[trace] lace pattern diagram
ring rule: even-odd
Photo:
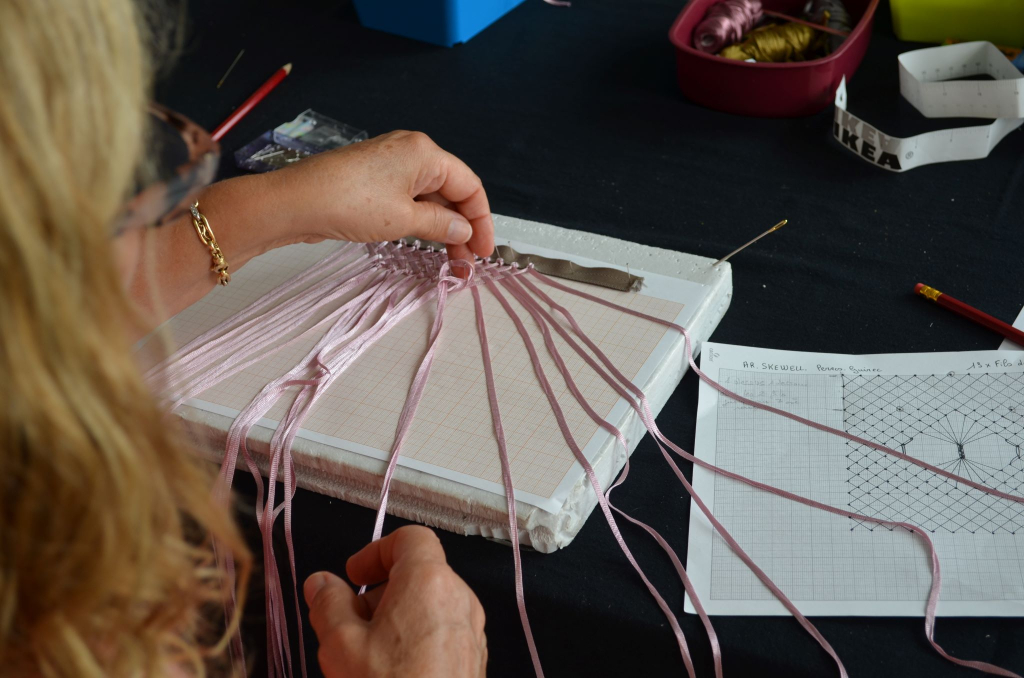
[[[1024,373],[949,374],[943,375],[856,375],[843,377],[844,430],[877,442],[976,482],[1018,495],[1024,493]],[[1024,507],[983,493],[902,460],[852,442],[846,442],[850,509],[859,513],[912,522],[933,533],[1017,533],[1024,530]],[[855,520],[852,529],[887,529]]]

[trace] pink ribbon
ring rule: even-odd
[[[284,514],[284,531],[293,586],[294,609],[299,610],[292,525],[291,503],[297,488],[291,447],[304,419],[334,380],[398,323],[436,295],[439,299],[429,346],[409,392],[383,483],[374,539],[381,535],[391,478],[425,386],[436,347],[448,294],[480,280],[521,273],[499,262],[480,266],[481,275],[475,275],[471,267],[466,280],[450,275],[452,266],[467,266],[466,262],[448,262],[444,253],[387,243],[367,246],[371,258],[360,257],[300,292],[282,310],[257,312],[307,284],[316,276],[309,270],[188,344],[173,360],[177,382],[186,385],[176,398],[175,407],[276,351],[303,338],[326,323],[334,323],[293,370],[266,385],[235,420],[229,430],[216,498],[226,505],[238,456],[241,452],[257,486],[256,511],[263,542],[266,588],[268,667],[271,676],[290,676],[293,672],[282,585],[272,542],[273,525],[280,514]],[[286,392],[297,387],[299,391],[271,439],[267,487],[246,443],[249,431]],[[273,342],[354,290],[363,290],[314,324],[279,345]],[[280,505],[276,505],[276,481],[280,473],[285,490]],[[347,246],[325,259],[325,266],[339,261]],[[238,635],[233,641],[233,657],[242,662]],[[229,574],[233,573],[233,562],[227,557],[224,564]],[[303,649],[300,654],[301,673],[306,674]],[[300,648],[304,648],[301,625],[298,630]],[[379,317],[367,326],[367,321],[380,313]],[[234,599],[226,608],[230,615]]]
[[[608,378],[579,347],[560,325],[554,322],[552,318],[524,292],[518,281],[506,281],[505,286],[510,292],[530,313],[541,332],[548,350],[572,395],[592,420],[615,437],[625,452],[625,462],[621,476],[605,493],[606,499],[613,490],[624,482],[629,472],[629,445],[620,430],[608,422],[594,410],[578,387],[560,354],[548,328],[549,323],[601,376]],[[653,528],[612,506],[615,511],[650,534],[670,558],[685,589],[689,595],[708,634],[717,678],[722,677],[721,650],[717,635],[678,556],[663,537]],[[684,644],[680,650],[685,653],[684,664],[692,676],[692,660]],[[590,346],[597,347],[581,330],[577,330]],[[533,288],[529,280],[523,279],[523,285]],[[626,395],[627,402],[632,400]],[[622,395],[621,389],[615,389]]]
[[[513,482],[501,417],[484,317],[479,290],[474,286],[471,291],[473,297],[482,354],[487,390],[493,425],[498,445],[504,491],[506,498],[510,540],[513,547],[515,592],[521,621],[535,673],[540,678],[544,676],[537,649],[530,625],[526,608],[522,566],[519,542],[519,532],[514,495]]]
[[[589,340],[567,310],[540,292],[541,298],[565,317],[577,335],[593,350],[595,355],[616,375],[613,380],[571,339],[569,344],[638,412],[676,475],[696,504],[723,538],[751,570],[835,660],[843,677],[847,674],[838,656],[820,633],[742,549],[694,491],[665,449],[662,442],[684,459],[727,477],[796,502],[835,514],[882,525],[904,528],[922,538],[927,545],[932,565],[932,585],[926,606],[925,631],[929,642],[940,655],[953,663],[995,675],[1019,678],[1018,674],[985,662],[964,660],[949,655],[934,639],[935,617],[941,586],[941,571],[938,557],[933,544],[925,531],[907,522],[889,521],[847,511],[803,497],[716,467],[686,452],[664,437],[657,427],[646,399],[642,392],[614,367],[605,354]],[[688,332],[679,325],[627,308],[561,284],[533,271],[535,276],[552,287],[618,310],[678,330],[684,337],[688,362],[701,379],[724,394],[745,404],[781,415],[820,430],[840,436],[915,463],[920,466],[962,482],[967,480],[873,442],[746,398],[719,385],[700,371],[693,359],[691,342]],[[975,488],[1018,503],[1024,503],[1024,498],[973,483]],[[641,400],[642,408],[620,388],[616,387],[616,380],[631,390]],[[539,292],[536,287],[524,281],[534,291]],[[557,323],[551,323],[557,330],[561,329]]]
[[[521,319],[493,282],[487,282],[486,286],[498,300],[516,327],[530,356],[536,376],[548,401],[560,430],[567,444],[582,467],[597,497],[599,505],[620,548],[662,610],[676,638],[684,663],[691,678],[695,676],[685,637],[675,616],[666,602],[645,574],[628,547],[619,529],[595,472],[576,442],[552,388],[546,377],[537,352],[526,328]]]
[[[298,607],[291,509],[291,502],[296,489],[291,447],[302,421],[320,396],[340,373],[370,346],[426,300],[429,286],[397,273],[378,271],[379,258],[374,258],[371,268],[359,268],[355,276],[339,286],[334,276],[328,276],[305,292],[300,314],[287,313],[284,318],[290,323],[308,318],[324,305],[373,278],[363,291],[313,326],[274,350],[295,341],[330,319],[334,324],[292,371],[267,385],[239,415],[229,431],[216,497],[225,504],[238,453],[242,453],[257,484],[257,518],[263,537],[267,602],[268,662],[270,675],[292,675],[292,666],[281,584],[272,542],[273,526],[279,514],[284,513],[284,529],[293,584],[293,598],[296,611]],[[271,441],[266,503],[261,473],[245,444],[250,429],[288,389],[298,386],[300,390]],[[201,362],[190,368],[204,375],[194,380],[179,401],[205,390],[221,379],[265,357],[257,352],[251,359],[230,361],[229,370],[205,370]],[[222,335],[215,352],[237,357],[243,351],[259,352],[267,341],[253,342],[236,328]],[[282,469],[285,492],[280,506],[275,507],[276,479]],[[383,314],[366,329],[365,321],[379,311],[383,303]],[[299,657],[302,674],[306,673],[303,652]],[[350,264],[338,272],[340,277],[352,269]],[[299,630],[300,647],[304,646],[301,624]],[[264,301],[245,309],[250,313]],[[206,334],[217,335],[219,327]],[[233,571],[233,563],[227,562],[229,572]],[[312,370],[312,376],[303,376]]]
[[[442,267],[436,288],[437,302],[436,311],[428,342],[428,348],[418,368],[410,388],[405,405],[400,415],[395,440],[392,447],[388,464],[383,478],[378,509],[371,541],[375,541],[381,537],[391,481],[404,443],[425,389],[434,357],[443,322],[443,313],[449,292],[460,290],[472,281],[474,270],[472,264],[460,260],[455,262],[467,270],[467,279],[461,279],[451,274],[451,265],[447,263]],[[360,588],[360,594],[365,593],[366,586]]]
[[[342,315],[300,364],[287,374],[266,386],[237,418],[229,431],[222,477],[229,481],[238,452],[242,452],[257,484],[257,517],[263,538],[267,599],[269,659],[281,675],[292,675],[287,626],[272,538],[273,524],[281,511],[285,514],[284,530],[292,577],[295,611],[299,612],[291,522],[291,502],[296,489],[291,448],[301,423],[318,399],[341,373],[396,324],[423,304],[431,296],[423,285],[392,273],[372,289],[369,297]],[[273,437],[270,446],[270,464],[265,501],[261,474],[244,443],[250,429],[290,387],[298,386],[300,390]],[[282,467],[285,491],[281,506],[275,508],[276,479]],[[379,310],[381,303],[386,305],[380,317],[365,330],[362,322]],[[313,378],[301,378],[309,367],[317,371]],[[301,674],[305,675],[304,652],[300,652]],[[300,648],[304,647],[301,625],[298,626]],[[338,348],[354,337],[352,344]]]
[[[686,479],[670,452],[716,473],[801,504],[865,522],[906,529],[924,540],[932,562],[932,581],[925,612],[925,633],[934,650],[949,661],[995,675],[1021,677],[996,665],[951,657],[934,640],[935,614],[941,588],[941,570],[934,546],[925,531],[910,523],[880,519],[829,506],[713,466],[678,447],[660,432],[645,394],[622,373],[580,327],[571,313],[521,274],[525,272],[498,262],[479,261],[464,279],[451,275],[452,265],[468,266],[467,262],[448,262],[444,253],[384,242],[367,246],[367,253],[350,259],[353,247],[345,244],[315,268],[301,274],[197,338],[147,376],[153,383],[169,372],[178,388],[174,407],[330,322],[330,327],[291,371],[266,385],[234,421],[229,431],[215,498],[227,506],[230,485],[240,452],[257,484],[256,511],[263,540],[267,601],[268,674],[291,677],[293,671],[282,584],[272,544],[273,525],[282,512],[296,614],[299,610],[293,537],[291,503],[297,488],[291,448],[303,421],[332,382],[396,325],[436,296],[436,308],[427,348],[410,387],[383,477],[373,539],[381,537],[392,478],[429,378],[449,294],[468,288],[473,296],[489,402],[499,452],[515,566],[515,590],[521,621],[536,675],[544,676],[527,615],[513,484],[479,289],[482,284],[492,293],[517,328],[566,444],[581,464],[617,543],[669,621],[689,677],[695,677],[690,651],[675,615],[635,560],[619,530],[613,513],[643,528],[668,555],[708,634],[717,678],[723,676],[720,642],[676,552],[657,531],[612,505],[609,495],[629,474],[628,443],[620,431],[602,418],[585,399],[560,354],[551,328],[636,411],[675,475],[720,536],[835,661],[841,677],[848,673],[831,645],[717,520]],[[540,330],[547,349],[573,397],[592,420],[615,437],[627,455],[620,478],[604,492],[591,465],[576,442],[523,321],[499,289],[499,284],[528,312]],[[676,330],[684,336],[688,363],[700,379],[727,397],[888,454],[994,496],[1021,504],[1024,499],[954,474],[877,443],[740,396],[709,379],[694,363],[690,335],[681,326],[610,302],[544,277],[529,267],[535,278],[556,289]],[[295,396],[271,440],[267,484],[246,445],[249,431],[285,394],[295,389]],[[279,341],[355,291],[355,295],[284,342]],[[301,622],[299,626],[300,670],[306,673]],[[572,332],[556,321],[540,302],[565,318]],[[276,482],[280,474],[285,489],[280,504],[276,505]],[[232,653],[241,659],[241,648],[236,635]],[[233,562],[223,559],[228,575],[233,574]]]

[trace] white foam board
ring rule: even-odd
[[[731,269],[728,263],[713,268],[711,259],[632,243],[611,238],[510,217],[495,215],[496,239],[526,244],[634,270],[658,274],[703,285],[706,293],[689,316],[688,327],[696,352],[715,329],[729,306],[732,294]],[[506,540],[509,536],[504,496],[496,491],[475,487],[401,464],[396,469],[389,498],[388,513],[458,533]],[[301,436],[292,449],[299,486],[363,506],[376,507],[385,461]],[[568,546],[598,502],[587,479],[581,476],[565,493],[560,506],[542,505],[516,500],[520,542],[544,553]],[[220,461],[231,416],[187,405],[177,411],[188,423],[197,447],[213,461]],[[682,337],[672,343],[664,358],[640,385],[658,414],[687,369]],[[607,487],[624,465],[625,455],[609,438],[590,458],[602,487]],[[645,432],[642,423],[631,409],[617,407],[613,423],[624,433],[633,450]],[[249,436],[249,448],[265,473],[267,448],[273,429],[256,425]]]

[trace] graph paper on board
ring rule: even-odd
[[[993,352],[851,356],[788,352],[706,343],[701,368],[722,385],[746,397],[887,446],[968,479],[1011,494],[1024,495],[1024,362],[1016,352]],[[887,454],[740,403],[701,384],[696,455],[717,466],[800,495],[859,514],[908,522],[928,531],[940,560],[943,582],[938,614],[952,616],[1024,616],[1024,505],[991,496]],[[737,541],[806,615],[922,615],[932,578],[925,545],[910,533],[830,514],[756,489],[698,468],[694,474],[694,487]],[[687,567],[702,601],[710,614],[788,614],[698,513],[692,510]]]
[[[482,359],[472,299],[468,293],[453,295],[445,309],[444,328],[425,394],[403,449],[402,461],[445,477],[501,493],[501,473],[482,369]],[[333,384],[306,419],[300,436],[385,459],[412,379],[426,348],[435,307],[429,303],[390,331]],[[517,498],[549,510],[558,508],[583,471],[567,447],[534,374],[529,356],[511,320],[489,292],[481,289],[498,392]],[[168,322],[175,343],[181,345],[279,285],[289,277],[314,265],[337,245],[324,243],[279,249],[250,262],[227,287],[218,289]],[[572,312],[579,324],[626,375],[642,381],[679,337],[661,327],[545,286],[545,291]],[[189,404],[220,414],[236,415],[264,385],[294,367],[322,333],[316,332],[206,391]],[[686,323],[688,307],[701,298],[703,287],[686,281],[643,273],[649,283],[643,293],[621,292],[572,283],[606,299],[660,318]],[[510,300],[527,326],[577,442],[585,451],[599,447],[605,436],[570,395],[544,347],[542,336],[523,307]],[[608,415],[621,401],[615,392],[582,361],[559,336],[555,340],[581,391],[600,414]],[[273,408],[261,423],[272,426],[281,419],[290,397]],[[521,251],[532,251],[529,245],[511,243]]]

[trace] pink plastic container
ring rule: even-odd
[[[680,88],[687,97],[696,103],[725,112],[762,117],[792,117],[814,114],[832,103],[837,86],[844,75],[850,79],[860,64],[870,41],[873,17],[879,0],[845,0],[845,5],[856,25],[851,34],[836,51],[824,58],[805,62],[783,63],[750,63],[727,59],[702,52],[693,47],[692,33],[715,0],[691,0],[675,21],[669,33],[670,39],[677,49],[677,77]],[[763,0],[764,8],[797,16],[805,0]]]

